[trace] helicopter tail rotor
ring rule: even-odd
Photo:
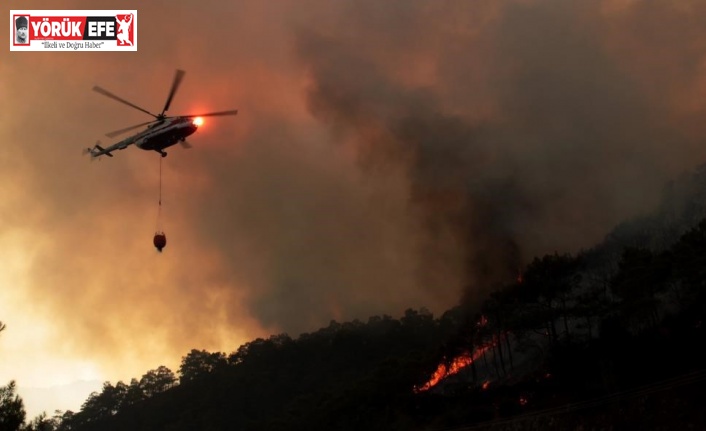
[[[91,154],[93,149],[89,147],[82,150],[82,155],[84,155]],[[92,156],[91,155],[90,160],[91,162],[96,158]]]

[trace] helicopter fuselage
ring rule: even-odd
[[[197,122],[192,117],[175,117],[162,120],[150,125],[144,130],[119,142],[108,149],[109,151],[116,150],[122,150],[133,144],[141,149],[149,151],[156,151],[165,155],[163,150],[181,141],[185,141],[186,138],[196,132],[198,128]]]
[[[168,119],[161,123],[157,123],[136,135],[126,139],[126,144],[131,141],[140,149],[159,152],[183,140],[197,131],[198,126],[191,118],[185,117],[176,117],[178,118]]]
[[[98,86],[94,86],[93,90],[107,97],[145,113],[155,118],[155,120],[135,125],[106,134],[106,136],[111,137],[133,130],[143,126],[148,126],[144,130],[123,140],[104,148],[99,141],[91,148],[84,149],[84,154],[90,154],[92,159],[102,156],[113,157],[112,151],[122,150],[131,145],[135,145],[140,149],[159,152],[164,157],[168,154],[163,150],[178,143],[187,149],[192,147],[185,139],[196,132],[199,126],[203,124],[203,117],[210,117],[232,115],[236,115],[239,111],[233,110],[204,113],[197,115],[165,116],[167,111],[185,73],[183,70],[177,70],[167,100],[161,113],[155,114],[121,98]]]

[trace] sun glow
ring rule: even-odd
[[[202,126],[204,122],[204,119],[201,117],[197,117],[193,119],[192,123],[198,127]]]

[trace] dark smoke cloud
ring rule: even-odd
[[[239,161],[217,161],[217,154],[207,163],[213,175],[229,186],[211,190],[202,196],[200,211],[219,221],[206,227],[204,233],[231,257],[232,273],[246,281],[248,307],[266,327],[296,333],[316,328],[332,319],[365,318],[372,314],[395,311],[390,306],[402,311],[410,302],[421,305],[431,300],[419,291],[419,284],[410,270],[414,268],[417,223],[406,204],[404,184],[394,177],[385,184],[372,181],[356,169],[352,161],[324,140],[313,139],[283,124],[268,123],[266,129],[257,128],[251,135]],[[437,296],[447,302],[454,294],[443,288]]]
[[[416,1],[401,15],[394,7],[357,3],[341,14],[347,18],[335,22],[341,29],[310,29],[301,33],[298,46],[301,59],[309,67],[312,83],[308,96],[312,113],[335,129],[353,134],[361,163],[367,169],[392,163],[404,166],[409,174],[412,201],[422,208],[426,226],[432,234],[426,239],[424,269],[429,272],[443,269],[433,261],[462,260],[466,266],[465,282],[473,290],[487,289],[495,282],[508,280],[533,255],[557,250],[571,251],[597,240],[611,225],[654,204],[656,196],[671,167],[659,157],[671,135],[658,121],[666,114],[665,106],[655,106],[606,46],[603,17],[596,4],[550,1],[506,3],[499,10],[487,3],[468,4],[462,16],[446,15],[458,32],[450,35],[442,20],[424,19],[433,6]],[[417,58],[431,57],[437,65],[435,80],[425,85],[410,85],[398,77],[416,65],[398,61],[401,52],[417,51]],[[438,253],[451,239],[460,238],[455,257]],[[493,18],[474,28],[472,16],[493,16]],[[449,238],[437,234],[442,229],[450,229]]]
[[[13,53],[0,62],[0,90],[11,108],[0,121],[0,209],[2,238],[16,238],[8,248],[26,256],[26,285],[17,294],[60,335],[46,349],[99,360],[128,379],[163,361],[173,366],[189,348],[233,351],[239,342],[282,330],[294,335],[326,325],[330,319],[347,320],[385,313],[398,316],[407,308],[426,306],[438,314],[458,302],[463,293],[474,299],[536,255],[556,251],[574,251],[599,241],[616,223],[652,208],[666,179],[703,161],[705,124],[706,6],[701,2],[561,1],[557,0],[356,2],[240,2],[232,4],[207,0],[196,3],[160,1],[139,6],[140,33],[138,53]],[[145,121],[145,116],[89,91],[96,83],[147,109],[159,111],[176,67],[188,72],[170,113],[239,108],[238,118],[209,120],[192,140],[193,151],[172,150],[165,164],[164,224],[169,243],[160,256],[150,246],[156,224],[157,156],[133,149],[91,165],[78,154],[106,131]],[[114,3],[74,1],[55,6],[76,9],[113,9]],[[47,6],[28,0],[26,7],[40,10]]]

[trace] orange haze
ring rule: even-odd
[[[0,315],[8,329],[0,336],[1,384],[15,377],[21,386],[63,385],[80,379],[126,381],[162,364],[176,370],[181,357],[193,348],[231,352],[252,338],[285,331],[294,336],[327,325],[331,319],[349,320],[425,306],[438,314],[458,302],[462,294],[475,299],[495,281],[509,279],[534,255],[591,246],[618,222],[648,210],[657,202],[664,181],[705,160],[706,2],[677,2],[526,0],[359,2],[304,1],[60,1],[14,1],[10,8],[138,9],[138,52],[8,52],[0,56],[0,94],[5,107],[0,122]],[[164,162],[162,222],[169,242],[161,255],[151,245],[157,222],[158,155],[131,148],[92,164],[80,152],[110,131],[148,120],[144,114],[90,91],[97,84],[148,110],[160,112],[177,67],[187,72],[169,114],[239,109],[238,117],[210,118],[190,140],[194,149],[173,148]]]

